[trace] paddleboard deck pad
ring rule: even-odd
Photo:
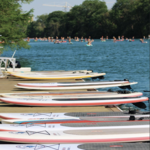
[[[149,143],[100,143],[82,144],[60,144],[56,143],[58,144],[8,144],[1,144],[0,146],[0,150],[20,150],[24,149],[31,150],[101,150],[117,150],[121,149],[122,150],[148,150],[149,148]]]
[[[42,130],[38,131],[27,130],[25,131],[6,131],[0,132],[0,141],[18,143],[30,143],[41,144],[60,143],[94,143],[123,142],[133,142],[144,141],[148,141],[150,140],[149,129],[149,125],[145,126],[130,128],[119,129],[121,128],[113,129],[98,129],[78,130],[69,130],[59,131],[61,130],[55,131]]]

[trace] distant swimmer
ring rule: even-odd
[[[144,39],[140,39],[140,42],[143,43],[148,43],[144,41]]]
[[[130,40],[129,38],[129,42],[132,42],[131,38]]]
[[[87,46],[93,46],[91,43],[90,39],[86,45]]]
[[[71,42],[71,38],[68,39],[69,44],[74,44]]]
[[[113,42],[116,42],[117,41],[115,37],[113,37]]]

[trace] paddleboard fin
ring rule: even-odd
[[[119,88],[124,89],[128,89],[133,91],[133,90],[130,85],[126,85],[128,86],[119,86]]]
[[[139,103],[131,103],[137,107],[142,108],[140,109],[145,109],[146,107],[145,103],[141,102],[137,102]]]
[[[98,76],[96,77],[92,77],[92,80],[96,79],[100,79],[98,80],[103,79],[104,79],[104,76]]]
[[[135,120],[135,116],[130,116],[129,119],[129,121],[134,121]]]

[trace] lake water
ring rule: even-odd
[[[72,40],[73,44],[63,43],[59,44],[55,44],[50,42],[45,41],[41,41],[35,42],[33,40],[28,44],[31,46],[30,50],[22,49],[16,52],[15,56],[21,63],[22,67],[31,67],[33,71],[40,70],[82,70],[89,69],[95,72],[105,72],[106,74],[104,80],[118,80],[129,79],[130,82],[134,81],[139,83],[131,87],[136,91],[142,92],[144,96],[150,97],[150,92],[143,92],[144,90],[150,91],[150,84],[149,86],[150,78],[150,43],[140,43],[138,39],[133,42],[126,42],[128,41],[118,42],[114,43],[111,39],[106,42],[102,42],[99,40],[95,40],[92,47],[85,46],[86,42],[76,42]],[[1,56],[7,57],[11,57],[13,53],[12,51],[6,51]],[[149,104],[150,103],[146,102],[147,107],[144,111],[149,111]],[[120,88],[110,88],[113,90],[117,90]],[[125,106],[133,106],[128,104]],[[109,90],[107,89],[99,89],[102,90]]]

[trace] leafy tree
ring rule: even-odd
[[[47,37],[48,36],[53,36],[51,37],[58,36],[60,35],[60,28],[62,24],[62,26],[65,24],[63,24],[65,17],[64,19],[65,12],[61,11],[55,11],[51,13],[48,15],[46,22],[47,20],[46,26],[46,30],[45,28],[46,32]],[[63,30],[66,28],[61,29]]]
[[[22,39],[26,37],[26,29],[28,24],[31,19],[33,10],[31,10],[28,12],[23,12],[21,9],[21,4],[24,3],[29,3],[34,0],[0,0],[0,34],[2,35],[0,38],[0,45],[4,47],[4,48],[0,50],[6,50],[7,48],[5,47],[9,47],[13,50],[14,49],[25,48],[29,48],[29,47],[26,41],[25,41]]]

